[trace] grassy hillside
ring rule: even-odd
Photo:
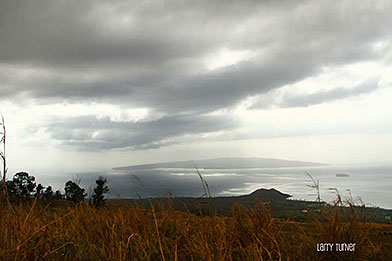
[[[320,206],[323,209],[331,209],[330,205],[321,201],[320,203],[313,201],[295,200],[289,199],[291,196],[274,189],[259,189],[247,195],[224,197],[199,198],[189,197],[181,197],[154,199],[164,205],[170,205],[177,210],[199,214],[202,213],[205,215],[215,214],[220,215],[230,215],[232,211],[233,206],[240,205],[248,207],[252,207],[259,202],[262,202],[269,207],[271,211],[271,215],[275,218],[285,219],[295,221],[307,221],[310,215],[318,218],[322,218],[324,214],[320,210]],[[366,207],[363,205],[356,205],[348,201],[339,203],[337,208],[351,208],[373,222],[380,223],[391,223],[392,210],[372,207]],[[107,203],[116,205],[125,203],[134,203],[145,208],[149,208],[151,199],[146,199],[141,198],[137,199],[110,199]],[[343,218],[347,220],[350,218],[345,216],[347,211],[343,211]]]
[[[87,204],[74,205],[63,201],[54,201],[50,202],[42,200],[22,202],[9,204],[3,199],[0,205],[0,259],[5,260],[185,260],[366,260],[389,260],[392,255],[392,225],[371,223],[362,213],[354,208],[340,208],[336,207],[322,208],[322,218],[310,215],[305,222],[296,222],[272,217],[271,210],[267,205],[260,204],[249,207],[237,205],[226,215],[206,215],[189,211],[181,212],[172,207],[172,203],[162,204],[158,200],[150,201],[148,209],[135,203],[126,202],[118,205],[109,205],[99,208],[95,208]],[[317,244],[322,242],[339,243],[356,243],[355,251],[338,252],[334,251],[324,252],[316,252]]]

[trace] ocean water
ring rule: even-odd
[[[353,200],[359,204],[365,203],[365,205],[392,209],[392,166],[326,166],[324,167],[277,168],[240,169],[199,169],[200,174],[207,181],[212,196],[231,196],[247,194],[259,188],[274,188],[291,195],[293,199],[315,200],[317,196],[315,189],[310,186],[314,183],[306,173],[310,173],[314,180],[319,182],[321,200],[331,202],[337,198],[337,192],[344,199]],[[81,183],[87,190],[91,190],[98,175],[108,176],[110,191],[110,197],[128,198],[142,197],[187,196],[199,197],[203,195],[203,191],[200,178],[194,169],[173,169],[163,168],[161,169],[148,169],[129,171],[104,171],[84,173],[80,173]],[[65,173],[59,176],[42,176],[43,184],[48,183],[57,187],[62,188],[65,181],[71,179],[72,175]],[[349,177],[336,177],[337,173],[349,174]]]

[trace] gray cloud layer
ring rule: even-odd
[[[272,106],[287,108],[298,107],[305,107],[318,104],[344,99],[352,97],[357,97],[363,94],[368,94],[380,88],[378,78],[371,78],[359,84],[358,86],[350,88],[346,88],[336,87],[327,91],[323,91],[317,92],[310,94],[285,94],[280,98],[275,100],[270,97],[268,99],[263,97],[258,100],[250,106],[250,109],[259,109],[268,108]]]
[[[392,21],[390,17],[392,6],[391,1],[340,1],[336,4],[326,1],[170,1],[153,2],[127,1],[56,1],[50,0],[26,1],[0,0],[0,99],[31,99],[44,103],[67,102],[71,103],[102,102],[128,107],[145,107],[169,116],[161,120],[162,124],[170,119],[180,120],[181,124],[169,122],[175,126],[170,133],[165,133],[165,127],[153,122],[140,124],[117,124],[108,120],[100,123],[96,130],[104,129],[108,136],[119,137],[119,141],[109,142],[109,138],[103,137],[101,141],[89,141],[89,133],[76,134],[74,130],[84,121],[76,118],[46,129],[57,139],[70,141],[66,143],[104,148],[133,147],[148,147],[152,144],[175,134],[206,132],[219,130],[222,126],[219,118],[207,124],[218,126],[212,130],[202,128],[189,129],[181,115],[186,115],[197,122],[193,115],[201,115],[223,108],[231,108],[247,97],[264,93],[318,74],[326,66],[335,66],[383,58],[372,48],[377,41],[391,39]],[[255,58],[213,71],[207,71],[204,58],[222,49],[249,50],[255,53]],[[284,102],[283,106],[301,106],[319,103],[332,99],[352,96],[357,91],[338,90],[304,97],[293,97]],[[369,91],[372,87],[357,88],[358,94]],[[148,131],[152,124],[154,131]]]
[[[130,122],[113,122],[109,117],[98,119],[93,116],[88,116],[72,118],[59,118],[50,120],[49,126],[47,127],[47,131],[52,134],[52,139],[60,141],[67,145],[76,146],[80,148],[87,148],[92,150],[99,149],[127,148],[136,149],[142,149],[155,148],[169,144],[171,138],[181,138],[182,135],[209,133],[235,128],[236,124],[233,120],[222,116],[204,116],[196,115],[178,116],[165,117],[152,121]]]
[[[350,97],[354,97],[363,94],[369,93],[378,89],[379,87],[377,79],[370,79],[355,88],[336,88],[328,91],[316,93],[309,95],[298,96],[290,97],[286,97],[280,104],[280,106],[285,107],[299,107],[308,106],[325,102],[327,102]]]

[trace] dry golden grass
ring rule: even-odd
[[[342,221],[341,209],[333,208],[325,210],[326,220],[313,219],[303,223],[292,222],[272,218],[270,210],[262,205],[249,208],[238,206],[234,208],[231,215],[225,216],[210,215],[206,216],[177,211],[168,205],[162,205],[157,201],[151,202],[151,208],[144,209],[135,204],[108,205],[97,209],[86,204],[74,206],[63,202],[54,202],[49,205],[44,201],[14,203],[11,208],[3,199],[0,208],[0,259],[5,260],[390,260],[392,253],[391,244],[392,226],[373,224],[361,220],[359,214],[354,213],[348,222]],[[316,244],[321,242],[357,242],[356,251],[340,253],[334,252],[320,253],[316,252]]]

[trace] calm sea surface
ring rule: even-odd
[[[343,166],[329,166],[325,167],[283,168],[237,169],[199,169],[202,176],[208,183],[212,196],[226,196],[247,194],[259,188],[274,188],[291,195],[296,199],[315,200],[317,196],[314,189],[309,186],[313,184],[309,176],[305,172],[309,172],[314,179],[319,181],[321,198],[325,201],[330,202],[336,199],[336,189],[343,198],[350,198],[358,202],[362,202],[368,205],[392,209],[392,167],[378,166],[369,167]],[[194,169],[145,169],[132,171],[105,171],[78,174],[82,179],[81,183],[87,190],[91,189],[97,176],[104,175],[108,177],[111,190],[110,197],[118,197],[127,198],[153,196],[202,196],[203,192],[199,176]],[[44,185],[48,183],[58,188],[62,188],[65,181],[71,179],[73,174],[65,174],[61,176],[47,176],[37,177],[38,181],[42,180]],[[336,177],[337,173],[347,174],[349,177]]]

